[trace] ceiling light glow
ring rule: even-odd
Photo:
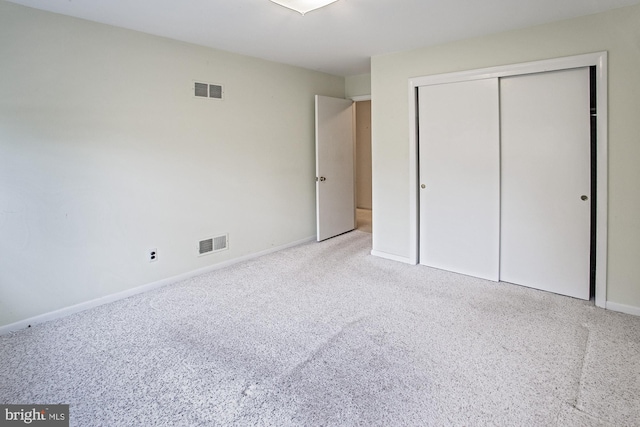
[[[303,15],[313,10],[314,10],[328,5],[338,0],[270,0],[273,2],[280,5],[285,7],[296,11]]]

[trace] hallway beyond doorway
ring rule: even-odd
[[[356,225],[358,230],[363,232],[372,233],[372,210],[367,209],[357,208],[356,211]]]

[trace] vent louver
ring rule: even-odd
[[[218,99],[222,99],[222,86],[218,85],[209,85],[209,97],[211,98]]]
[[[207,84],[199,83],[195,83],[194,89],[195,91],[195,96],[200,97],[208,97],[208,86]]]
[[[207,239],[199,242],[199,253],[200,255],[208,253],[213,251],[213,239]]]
[[[199,256],[217,252],[228,249],[228,234],[225,234],[201,240],[198,245],[198,254]]]
[[[227,247],[227,239],[226,235],[222,235],[222,236],[215,237],[213,240],[213,249],[214,251],[226,249]]]
[[[223,98],[223,86],[218,84],[207,83],[201,82],[194,82],[193,91],[195,97],[202,98],[222,100]]]

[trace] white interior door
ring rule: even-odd
[[[500,187],[499,148],[499,112],[498,79],[487,79],[419,87],[419,155],[420,199],[420,264],[497,281],[499,272],[499,191]]]
[[[502,171],[501,204],[500,280],[583,299],[589,299],[590,251],[590,93],[588,68],[575,69],[502,78],[500,82],[501,126],[501,167]]]
[[[355,229],[355,181],[354,158],[353,101],[316,95],[316,196],[317,240],[321,241]]]

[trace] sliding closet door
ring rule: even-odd
[[[589,299],[590,243],[590,132],[589,68],[576,69],[502,78],[500,82],[501,162],[501,213],[500,280],[584,299]]]
[[[419,87],[419,138],[420,216],[420,264],[497,281],[499,270],[499,133],[498,79],[487,79]]]

